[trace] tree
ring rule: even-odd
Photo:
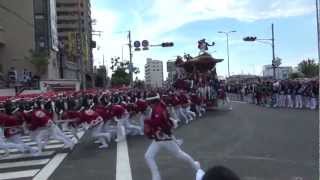
[[[126,60],[121,62],[120,57],[113,57],[115,58],[111,58],[111,67],[110,67],[113,73],[112,75],[111,82],[112,85],[124,85],[122,84],[129,85],[130,83],[130,73],[129,75],[130,62]],[[139,68],[135,67],[132,67],[132,72],[135,74],[141,73],[140,72]]]
[[[114,86],[125,85],[129,85],[130,83],[130,77],[129,72],[128,74],[124,68],[119,68],[113,72],[111,79],[111,84]]]
[[[30,55],[29,57],[25,57],[25,59],[29,61],[34,65],[36,72],[37,75],[40,76],[44,74],[47,70],[49,62],[49,58],[48,54],[44,51],[38,52],[36,52],[32,50],[30,50]]]
[[[294,72],[289,74],[289,79],[303,78],[304,76],[305,75],[300,72]]]
[[[308,60],[304,60],[298,64],[298,71],[304,74],[306,78],[307,77],[314,77],[319,75],[319,63],[315,63],[317,62],[313,59],[306,59]]]

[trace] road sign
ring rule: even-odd
[[[149,41],[147,40],[143,40],[142,42],[142,46],[145,47],[145,48],[149,46]]]
[[[139,48],[141,45],[140,41],[135,41],[134,43],[134,47],[137,48]]]

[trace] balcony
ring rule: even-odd
[[[0,28],[0,46],[3,45],[5,45],[5,37],[4,39],[5,35],[4,29],[1,25]]]

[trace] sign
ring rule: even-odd
[[[62,79],[60,80],[48,80],[40,81],[40,89],[42,92],[53,91],[59,92],[60,91],[79,91],[80,89],[80,81],[76,80],[66,80]]]
[[[147,40],[143,40],[142,42],[142,46],[145,48],[147,48],[149,45],[149,41]]]
[[[135,40],[134,45],[135,48],[139,48],[141,46],[140,41],[136,41]]]

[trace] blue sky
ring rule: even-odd
[[[132,40],[149,40],[152,45],[167,41],[173,41],[176,46],[169,48],[153,47],[149,51],[133,52],[133,63],[140,68],[141,72],[138,77],[144,79],[144,66],[147,57],[160,60],[165,63],[168,59],[174,59],[176,55],[181,55],[185,52],[194,55],[198,54],[197,41],[203,38],[216,42],[216,46],[208,51],[215,57],[226,59],[217,66],[218,74],[223,76],[227,75],[227,66],[226,39],[225,35],[216,33],[220,31],[237,30],[230,37],[230,74],[261,74],[263,65],[270,64],[272,57],[271,45],[255,42],[243,42],[241,38],[250,35],[260,38],[271,38],[271,23],[275,24],[275,46],[276,56],[281,58],[283,65],[295,66],[301,60],[307,58],[316,58],[317,54],[315,4],[313,0],[226,0],[110,0],[91,0],[92,6],[92,16],[97,22],[93,29],[103,31],[102,37],[94,37],[99,48],[94,51],[95,65],[101,65],[104,54],[106,64],[110,67],[110,58],[116,56],[122,57],[122,48],[123,46],[124,59],[128,59],[128,47],[124,45],[127,41],[127,35],[125,31],[132,30]]]

